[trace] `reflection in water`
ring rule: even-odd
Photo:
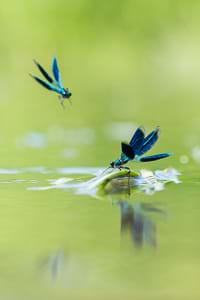
[[[121,233],[129,232],[133,241],[135,246],[139,248],[143,246],[145,243],[153,247],[156,247],[156,224],[154,220],[152,215],[148,215],[151,213],[160,215],[165,213],[163,210],[157,207],[152,204],[144,203],[137,203],[131,204],[125,201],[119,201],[118,203],[120,207],[121,213]]]
[[[59,279],[61,279],[64,273],[64,269],[66,262],[67,256],[65,252],[61,249],[59,249],[54,252],[50,254],[42,260],[42,263],[40,263],[40,268],[41,266],[43,270],[46,270],[46,275],[50,276],[51,280],[56,281]]]
[[[61,250],[58,251],[51,256],[49,262],[49,267],[51,274],[53,280],[54,280],[58,277],[62,270],[64,263],[65,259],[65,255],[63,251]]]
[[[130,203],[125,200],[116,201],[117,207],[120,207],[121,217],[119,221],[121,224],[121,236],[127,233],[133,242],[134,246],[139,249],[140,249],[146,244],[154,248],[157,246],[157,241],[156,222],[155,218],[157,215],[162,216],[166,214],[164,210],[154,204],[135,202],[137,203]],[[61,248],[53,251],[42,260],[42,264],[40,264],[40,270],[42,266],[43,275],[45,280],[49,284],[64,284],[65,287],[70,287],[79,284],[81,287],[83,283],[82,278],[83,274],[85,274],[85,281],[87,276],[89,276],[87,280],[91,280],[91,276],[90,272],[86,275],[85,270],[89,267],[86,267],[85,262],[88,266],[89,261],[84,258],[73,255],[68,255],[70,254]],[[116,208],[116,205],[113,206]]]

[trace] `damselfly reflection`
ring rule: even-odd
[[[53,58],[52,67],[53,78],[54,77],[53,79],[38,62],[34,60],[34,62],[38,68],[41,73],[45,78],[48,82],[45,81],[34,75],[30,74],[30,76],[34,78],[38,83],[47,89],[56,93],[59,94],[59,98],[62,106],[63,104],[65,99],[69,99],[70,98],[72,94],[68,89],[69,88],[64,88],[63,83],[62,85],[61,75],[59,70],[58,63],[56,57]]]
[[[144,203],[137,203],[131,204],[125,201],[119,201],[118,204],[120,206],[121,216],[121,234],[128,232],[130,235],[133,242],[136,247],[141,248],[145,243],[155,248],[157,244],[156,229],[156,224],[153,218],[155,214],[164,215],[165,213],[163,209],[159,208],[152,204]]]
[[[64,272],[69,259],[69,256],[67,252],[61,249],[58,249],[44,257],[39,262],[39,269],[47,274],[49,274],[51,279],[54,281],[56,281],[60,279],[64,276]]]

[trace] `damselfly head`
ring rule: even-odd
[[[110,165],[113,169],[115,165],[114,161],[110,163]]]
[[[63,90],[62,97],[65,98],[69,98],[73,95],[72,94],[67,88]]]

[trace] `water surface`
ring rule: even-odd
[[[119,299],[123,296],[129,299],[136,297],[140,299],[168,299],[172,295],[176,295],[176,299],[187,299],[191,293],[194,300],[199,294],[198,286],[199,270],[198,266],[199,256],[198,221],[199,211],[197,207],[199,196],[199,185],[193,174],[192,183],[189,178],[179,185],[173,183],[166,185],[165,189],[150,196],[138,190],[133,191],[131,195],[125,194],[113,194],[102,196],[97,198],[91,195],[77,194],[75,188],[62,187],[63,183],[75,182],[77,184],[94,177],[101,172],[103,168],[64,168],[50,169],[43,167],[36,168],[10,169],[2,169],[0,183],[1,191],[0,246],[1,294],[10,299],[16,294],[18,298],[22,299],[32,294],[31,298],[64,299],[70,295],[71,299],[93,298]],[[61,188],[45,189],[39,189],[38,187],[57,186]]]

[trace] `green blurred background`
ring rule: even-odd
[[[76,299],[134,299],[153,299],[199,299],[199,205],[200,128],[199,124],[200,96],[200,1],[153,1],[128,1],[62,0],[53,1],[23,0],[9,1],[1,0],[0,14],[0,166],[7,169],[1,175],[0,216],[0,295],[18,299],[66,299],[70,292]],[[131,165],[138,170],[144,166],[151,170],[173,166],[183,173],[182,179],[184,183],[178,186],[170,185],[163,193],[158,193],[151,198],[139,193],[134,194],[132,201],[164,203],[167,207],[166,222],[156,218],[158,243],[158,249],[144,248],[141,252],[134,248],[131,241],[120,246],[120,216],[119,207],[113,206],[111,200],[96,201],[88,196],[81,196],[65,190],[35,191],[26,190],[35,183],[46,186],[48,179],[57,179],[61,174],[44,174],[36,173],[5,175],[7,171],[14,168],[20,170],[24,167],[42,166],[54,170],[59,167],[103,167],[120,154],[120,141],[129,139],[138,125],[143,125],[148,132],[159,124],[161,128],[161,138],[151,153],[170,151],[175,153],[174,157],[154,163]],[[56,95],[44,89],[31,79],[28,74],[39,74],[33,62],[36,58],[49,72],[54,53],[58,58],[64,84],[72,93],[72,107],[68,102],[64,111],[60,105]],[[55,260],[64,269],[63,276],[53,283],[52,276]]]
[[[191,148],[200,144],[199,110],[200,104],[199,96],[200,48],[199,32],[200,24],[200,1],[93,1],[89,0],[63,1],[18,1],[12,2],[2,1],[0,13],[0,86],[1,90],[0,103],[0,127],[1,157],[0,162],[3,167],[47,164],[51,166],[75,165],[103,166],[119,154],[120,149],[119,140],[129,138],[137,125],[142,125],[149,130],[161,125],[162,136],[156,151],[172,151],[177,154],[175,162],[181,154],[191,155]],[[72,91],[72,108],[67,102],[65,112],[60,106],[56,95],[42,88],[29,77],[28,73],[39,74],[32,60],[36,59],[50,72],[52,57],[55,53],[58,58],[64,84]],[[22,140],[30,131],[45,135],[46,146],[24,147]],[[123,124],[124,131],[119,135],[115,134]]]

